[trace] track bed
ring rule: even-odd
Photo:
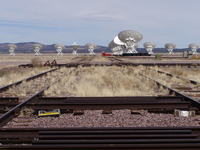
[[[199,114],[200,106],[199,102],[188,94],[185,90],[198,90],[197,84],[193,82],[179,78],[174,79],[172,85],[172,76],[157,72],[146,66],[152,66],[152,63],[145,64],[146,67],[135,67],[140,64],[134,64],[125,62],[119,58],[111,57],[105,60],[108,66],[101,67],[102,63],[92,64],[96,57],[78,57],[72,58],[73,62],[68,64],[56,66],[65,66],[68,68],[61,68],[40,79],[36,78],[34,83],[30,81],[29,84],[25,83],[21,83],[15,87],[12,87],[3,92],[6,96],[1,98],[1,108],[12,107],[11,111],[0,110],[4,117],[0,117],[0,123],[2,128],[0,128],[0,148],[10,148],[39,149],[43,148],[52,149],[78,149],[82,148],[91,149],[152,149],[150,150],[161,149],[165,150],[200,149],[200,118]],[[56,117],[38,117],[38,110],[51,110],[60,108],[61,114]],[[175,110],[194,111],[194,115],[188,117],[178,116],[174,114]],[[26,99],[21,100],[21,94],[23,94],[22,87],[26,89],[25,95]],[[191,65],[186,62],[178,65]],[[165,80],[162,80],[162,76],[166,76]],[[99,67],[90,66],[99,64]],[[158,65],[166,65],[163,62]],[[33,90],[28,89],[29,85]],[[173,61],[172,63],[167,65],[173,65]],[[109,66],[110,64],[117,66]]]

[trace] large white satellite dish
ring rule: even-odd
[[[125,43],[121,41],[118,37],[117,35],[114,39],[114,43],[116,43],[118,45],[125,45]]]

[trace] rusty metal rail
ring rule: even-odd
[[[180,128],[174,127],[176,128],[45,128],[28,128],[16,129],[0,128],[0,149],[73,149],[93,149],[97,150],[108,149],[122,149],[153,150],[157,149],[162,150],[200,150],[200,128],[191,127],[185,128]],[[23,107],[31,107],[35,109],[44,109],[59,108],[64,109],[76,107],[83,109],[90,107],[96,109],[95,107],[104,107],[112,109],[113,105],[115,108],[127,106],[127,108],[132,106],[150,109],[158,109],[166,111],[166,109],[171,110],[175,108],[190,109],[196,109],[200,110],[200,102],[197,101],[188,96],[168,87],[157,81],[141,73],[141,75],[157,83],[158,86],[162,86],[170,91],[170,93],[173,93],[177,96],[147,97],[59,97],[41,97],[42,94],[47,87],[34,95],[28,98],[23,102],[17,105],[0,117],[0,125],[3,125],[16,115]],[[9,100],[17,104],[17,97]],[[123,62],[119,62],[114,65],[120,65],[124,64]],[[64,64],[64,66],[70,65],[81,65],[80,64]],[[92,66],[89,63],[85,64],[82,65]],[[3,105],[7,99],[4,99]]]
[[[199,113],[198,107],[197,107],[193,105],[189,102],[184,100],[184,98],[180,96],[136,96],[134,97],[39,97],[27,104],[26,106],[35,110],[48,109],[58,109],[58,108],[65,111],[70,109],[71,111],[69,112],[73,112],[73,110],[88,110],[86,109],[93,110],[104,110],[125,109],[143,109],[156,112],[172,112],[173,114],[174,109],[195,110]]]
[[[194,80],[181,77],[177,75],[175,75],[171,73],[164,71],[152,69],[149,70],[155,71],[159,73],[164,74],[170,77],[175,77],[183,80],[187,80],[191,82],[190,83],[195,85],[200,84],[199,82]]]
[[[117,62],[123,62],[125,60],[119,59],[124,57],[114,56],[116,57],[110,56],[105,57],[109,59],[107,60],[109,60],[113,63],[117,63],[115,62],[119,63]]]
[[[179,93],[181,93],[190,97],[193,99],[198,100],[196,101],[200,101],[200,92],[197,88],[197,90],[193,90],[192,87],[188,87],[188,85],[186,86],[181,87],[183,86],[181,86],[174,88],[180,91]],[[195,87],[196,86],[198,87],[200,84],[198,81],[196,81],[189,79],[181,77],[177,75],[175,75],[171,73],[159,70],[150,69],[150,71],[154,71],[159,73],[162,74],[163,74],[170,77],[174,77],[180,79],[184,81],[188,81],[191,85]]]
[[[117,62],[100,62],[96,63],[94,62],[90,62],[86,63],[82,62],[76,63],[78,62],[74,62],[63,64],[57,64],[54,66],[61,67],[76,67],[81,66],[85,67],[96,66],[138,66],[142,65],[147,66],[190,66],[190,67],[192,66],[197,67],[195,66],[200,66],[200,62],[166,62],[168,63],[164,62],[142,62],[144,63],[130,62],[119,61]],[[24,65],[19,65],[19,67],[28,67],[31,65],[29,64],[22,64]]]
[[[2,115],[0,117],[0,126],[2,126],[6,124],[9,120],[16,116],[19,111],[20,111],[23,106],[24,106],[29,102],[35,99],[36,97],[41,95],[48,87],[47,87],[43,89],[30,97],[26,99],[21,103],[15,106],[8,111]]]
[[[37,74],[22,80],[16,82],[2,87],[0,87],[0,92],[1,92],[5,91],[14,86],[16,86],[20,84],[24,81],[29,81],[42,76],[45,75],[50,72],[57,70],[57,68],[53,68],[55,69],[51,69],[47,71]]]
[[[198,107],[190,102],[185,100],[185,98],[181,96],[134,96],[132,97],[35,97],[34,100],[28,102],[24,107],[30,108],[36,111],[41,110],[48,109],[46,110],[55,109],[59,109],[64,113],[72,113],[78,110],[107,110],[128,109],[133,110],[142,109],[147,110],[150,112],[169,113],[173,113],[175,109],[190,110],[195,110],[198,115],[200,112]],[[5,108],[9,107],[11,108],[19,104],[18,99],[19,98],[13,98],[13,100],[6,99],[10,102],[6,104],[6,100],[4,97],[4,101],[0,102],[0,112],[4,112]]]
[[[0,126],[3,126],[4,125],[18,114],[23,107],[28,103],[32,101],[33,101],[39,97],[41,97],[43,94],[45,90],[46,90],[52,85],[56,83],[61,80],[60,78],[58,79],[53,83],[49,85],[48,85],[41,90],[37,92],[33,95],[27,98],[20,103],[19,103],[18,102],[19,98],[14,97],[15,101],[13,103],[9,103],[7,106],[7,107],[11,105],[15,106],[13,107],[5,113],[4,114],[0,116]],[[3,96],[4,101],[8,100],[8,103],[10,99],[8,97],[8,99],[4,97]],[[53,71],[56,70],[58,69],[53,69]],[[4,103],[2,103],[4,105],[5,105],[5,101]],[[16,103],[18,103],[18,104],[16,106]],[[2,111],[0,108],[0,112]],[[1,101],[0,103],[0,105],[1,105]],[[73,71],[72,69],[71,72]],[[1,100],[1,97],[0,99]],[[17,98],[17,101],[16,100]]]
[[[41,128],[29,129],[31,128],[15,129],[6,129],[0,128],[0,149],[71,149],[100,149],[122,149],[153,150],[157,149],[162,150],[178,150],[182,149],[187,150],[196,150],[200,148],[200,128],[195,128],[191,127],[185,128],[162,128],[156,127],[158,128],[89,128]]]
[[[198,108],[200,109],[200,102],[189,96],[185,95],[185,94],[178,91],[169,87],[154,79],[141,73],[139,74],[143,76],[144,76],[144,77],[153,81],[159,86],[163,86],[162,87],[169,90],[171,94],[175,94],[174,95],[183,97],[184,99],[185,100],[190,102]]]
[[[29,102],[37,98],[37,97],[42,95],[44,91],[50,87],[50,86],[51,85],[47,86],[41,90],[37,92],[29,97],[24,99],[20,104],[19,102],[19,98],[13,97],[1,97],[0,100],[0,106],[4,106],[2,109],[2,107],[0,108],[0,112],[4,112],[1,116],[0,114],[0,126],[1,126],[5,125],[8,121],[17,115],[17,114],[21,109],[23,107]],[[6,86],[0,89],[0,92],[2,92],[14,86],[18,85],[24,81],[28,81],[33,80],[47,74],[48,73],[56,70],[59,68],[53,68],[55,69],[51,69],[45,72],[40,73],[38,74],[25,79],[12,84]],[[9,109],[5,112],[5,107]]]

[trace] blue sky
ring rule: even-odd
[[[174,42],[179,48],[186,47],[190,42],[200,44],[200,20],[198,15],[200,14],[200,0],[0,0],[0,43],[9,42],[28,42],[32,41],[39,42],[46,44],[61,43],[68,45],[72,44],[75,41],[80,44],[84,44],[88,42],[93,42],[99,45],[107,45],[115,36],[119,31],[129,29],[136,30],[143,34],[143,40],[139,43],[140,48],[144,42],[148,41],[157,43],[157,47],[162,47],[167,42]]]

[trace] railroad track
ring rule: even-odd
[[[80,56],[78,57],[74,57],[71,62],[64,65],[65,66],[72,67],[76,67],[80,65],[86,66],[84,65],[89,65],[94,58],[94,56],[88,56],[90,57],[86,56],[88,57],[84,56],[82,57]]]
[[[52,85],[58,82],[62,79],[62,77],[66,75],[67,74],[62,72],[57,69],[52,69],[50,70],[45,72],[28,78],[21,81],[8,86],[7,87],[2,89],[2,93],[0,94],[6,94],[6,95],[7,97],[0,97],[0,106],[3,106],[0,108],[0,112],[3,114],[0,117],[0,126],[4,125],[5,124],[11,119],[17,115],[17,114],[21,109],[23,107],[29,102],[35,99],[39,96],[41,96],[44,92],[46,90]],[[13,93],[11,93],[8,91],[15,86],[13,90],[16,90],[16,88],[22,89],[20,87],[20,82],[21,84],[25,81],[32,82],[39,84],[37,85],[40,87],[33,87],[37,89],[32,89],[31,93],[29,93],[24,97],[23,98],[17,97],[13,97]],[[54,77],[58,77],[58,79],[54,80],[55,79],[51,80],[46,84],[41,83],[40,80],[39,79],[45,75],[54,71],[57,71],[55,75],[53,77],[52,75],[48,78],[42,78],[42,80],[46,80],[45,81]],[[42,86],[41,86],[38,85],[43,84]],[[72,69],[71,72],[73,71]],[[11,94],[8,96],[7,95]],[[37,81],[38,79],[39,81]]]
[[[30,101],[23,107],[28,108],[34,110],[36,115],[38,112],[38,110],[44,110],[59,109],[64,113],[75,113],[79,111],[83,114],[85,109],[86,110],[103,110],[103,113],[108,112],[112,113],[112,110],[128,109],[131,110],[131,113],[137,113],[137,110],[148,110],[148,112],[161,113],[171,113],[173,114],[175,109],[185,110],[192,111],[192,110],[196,111],[196,114],[200,114],[199,109],[199,108],[187,101],[182,97],[180,96],[142,96],[144,97],[138,96],[134,96],[136,97],[35,97],[33,101]],[[11,108],[19,104],[20,104],[17,97],[10,98],[8,97],[9,98],[4,98],[4,100],[0,101],[0,107],[1,105],[0,112],[5,112],[5,107],[9,107]]]
[[[48,88],[49,86],[41,90],[35,94],[31,96],[26,99],[22,100],[24,101],[16,105],[9,110],[5,113],[0,116],[0,126],[4,125],[10,120],[17,115],[17,114],[21,109],[24,105],[27,105],[25,104],[32,100],[36,97],[40,95],[44,92],[44,90]]]
[[[55,77],[56,76],[60,80],[59,75],[64,76],[64,74],[56,68],[55,68],[47,71],[30,77],[20,81],[6,86],[1,88],[0,107],[1,105],[0,111],[1,115],[0,116],[0,124],[6,119],[7,115],[7,114],[11,114],[12,117],[13,113],[14,112],[14,116],[21,106],[23,106],[29,101],[30,101],[39,95],[43,93],[44,90],[55,82],[54,76]],[[21,96],[22,93],[26,95]],[[16,112],[15,111],[13,110],[16,110]],[[54,75],[53,73],[54,71]]]
[[[71,113],[81,110],[109,110],[128,109],[133,110],[132,113],[134,113],[134,110],[142,109],[147,110],[150,112],[163,113],[169,112],[173,113],[175,109],[194,110],[198,113],[199,113],[199,108],[194,105],[193,105],[189,102],[184,100],[184,98],[180,96],[136,96],[134,97],[38,97],[33,101],[29,103],[26,105],[27,107],[35,110],[48,109],[55,109],[59,108],[62,112],[70,110]]]
[[[165,71],[159,70],[153,70],[159,73],[164,74],[171,77],[175,77],[183,80],[187,80],[191,82],[189,83],[196,84],[194,85],[200,84],[199,82],[194,80],[181,77],[182,76],[175,75],[171,73]],[[151,68],[151,70],[152,70],[152,69]]]
[[[22,83],[23,82],[30,81],[43,76],[46,75],[46,74],[51,72],[57,70],[57,68],[54,68],[46,71],[32,76],[19,81],[13,83],[2,87],[0,87],[0,93],[1,93],[7,90],[12,87],[16,86]]]
[[[38,91],[55,81],[57,76],[58,79],[59,77],[59,76],[63,74],[59,69],[55,68],[43,73],[33,76],[23,80],[7,86],[2,88],[1,90],[2,90],[0,94],[2,98],[3,97],[20,97],[22,98],[30,96],[34,94]]]
[[[163,61],[145,62],[126,62],[125,59],[134,59],[134,57],[129,57],[131,58],[124,56],[126,57],[119,57],[113,56],[109,57],[105,56],[106,60],[107,58],[109,62],[92,62],[92,59],[96,56],[84,57],[79,56],[74,58],[73,58],[71,62],[70,63],[62,64],[57,64],[54,66],[61,67],[76,67],[80,65],[85,67],[96,66],[116,66],[114,65],[121,66],[137,66],[141,65],[146,66],[182,66],[195,67],[199,67],[200,65],[199,61],[179,62],[181,61],[161,62]],[[19,67],[30,67],[33,65],[29,64],[25,64],[23,65],[19,65]],[[119,59],[122,58],[124,59]]]
[[[155,113],[174,114],[175,110],[194,111],[198,115],[200,114],[199,110],[200,105],[194,104],[189,101],[182,96],[146,96],[142,97],[138,96],[132,97],[41,97],[40,95],[29,101],[24,105],[23,104],[23,108],[24,109],[20,108],[22,112],[27,110],[31,110],[31,116],[17,117],[7,125],[4,127],[8,128],[12,127],[13,128],[18,128],[20,125],[20,128],[26,128],[37,127],[36,123],[32,127],[31,123],[36,121],[40,124],[40,121],[37,121],[37,114],[41,110],[45,110],[49,111],[50,110],[59,109],[62,115],[57,122],[59,126],[59,121],[63,119],[68,120],[63,117],[65,116],[75,116],[73,117],[79,116],[83,116],[83,118],[87,116],[89,111],[90,115],[88,116],[95,118],[91,113],[96,112],[97,118],[104,115],[114,115],[122,110],[122,114],[124,113],[131,118],[138,115],[141,117],[145,116],[145,112],[151,113]],[[46,126],[48,126],[49,119],[45,119],[41,122],[46,122]],[[15,104],[10,103],[11,106]],[[5,125],[6,121],[3,125]],[[127,118],[126,116],[123,117]],[[126,122],[128,122],[124,120]]]
[[[110,63],[117,63],[125,61],[119,58],[120,57],[112,56],[107,56],[108,60],[112,62]]]
[[[157,149],[162,150],[179,150],[183,149],[188,150],[196,150],[200,148],[200,137],[199,139],[200,128],[114,128],[95,128],[91,129],[83,128],[75,128],[77,129],[69,128],[52,128],[46,129],[36,128],[34,129],[0,129],[0,148],[3,149],[71,149],[93,149],[97,150],[104,149],[122,149],[153,150]]]
[[[11,128],[7,128],[4,125],[19,114],[18,113],[25,108],[29,108],[35,111],[46,109],[61,109],[61,112],[66,113],[70,113],[74,115],[83,115],[81,112],[88,109],[93,110],[104,110],[101,112],[108,114],[112,114],[112,110],[125,109],[130,109],[131,114],[138,115],[137,109],[145,109],[151,112],[156,112],[158,113],[163,112],[172,113],[173,109],[194,110],[198,115],[200,108],[200,103],[192,98],[177,91],[141,73],[141,75],[157,83],[158,86],[162,86],[171,92],[168,93],[176,96],[139,97],[58,97],[42,97],[44,91],[50,87],[53,83],[49,85],[22,101],[19,101],[19,97],[4,97],[0,103],[0,106],[6,104],[7,100],[12,108],[1,116],[0,117],[0,126],[4,126],[5,128],[0,128],[0,149],[39,149],[43,148],[50,149],[123,149],[147,149],[151,150],[158,149],[164,149],[162,150],[173,149],[177,150],[184,149],[200,149],[200,128],[196,127],[191,127],[183,128],[179,127],[163,128],[159,127],[132,128],[128,127],[124,128],[119,128],[115,127],[109,128],[48,128],[25,128],[21,126],[22,129]],[[24,122],[19,120],[22,124]]]
[[[154,71],[160,74],[163,74],[167,76],[172,78],[173,77],[184,81],[188,81],[188,85],[179,86],[173,87],[177,90],[181,93],[182,93],[198,101],[200,101],[200,83],[191,79],[187,79],[173,74],[171,73],[160,70],[149,69],[152,71]]]
[[[128,59],[153,59],[151,60],[155,59],[155,55],[150,55],[152,56],[122,56]],[[188,59],[181,56],[171,56],[167,55],[163,56],[162,54],[161,59],[173,59],[182,60],[186,60]]]
[[[13,93],[10,93],[9,90],[13,88],[14,89],[19,88],[22,83],[27,82],[33,82],[39,78],[40,78],[47,75],[47,74],[57,70],[57,68],[53,68],[55,69],[51,69],[47,71],[32,76],[24,79],[20,81],[18,81],[14,83],[4,86],[0,88],[0,107],[1,105],[0,111],[0,115],[1,113],[0,117],[5,113],[9,111],[11,109],[19,104],[21,103],[19,102],[25,101],[27,97],[21,98],[14,96]],[[33,90],[32,94],[36,94],[33,92],[38,92]],[[30,95],[31,97],[31,93],[29,93]],[[18,94],[20,93],[15,93]]]
[[[185,100],[190,102],[194,105],[200,109],[200,102],[197,100],[181,92],[166,85],[165,85],[159,81],[148,76],[142,73],[139,74],[149,79],[150,80],[154,81],[158,86],[162,86],[164,88],[169,90],[169,93],[173,94],[177,96],[181,96],[184,97]]]

